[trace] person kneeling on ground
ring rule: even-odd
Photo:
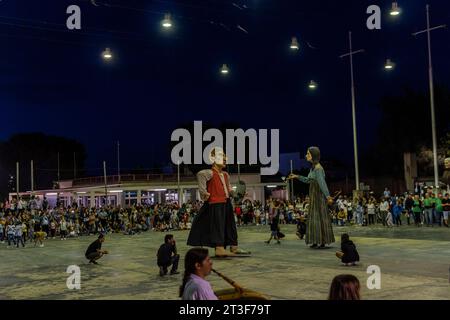
[[[177,270],[180,256],[177,254],[176,243],[174,238],[172,234],[167,234],[164,239],[165,242],[160,247],[157,253],[157,264],[160,270],[160,276],[166,275],[168,271],[168,267],[172,265],[172,268],[170,273],[171,275],[180,273]]]
[[[186,253],[185,260],[185,270],[182,284],[180,287],[179,296],[184,300],[218,300],[217,296],[215,295],[209,282],[205,278],[212,272],[212,262],[209,256],[207,249],[199,248],[193,248]]]
[[[90,263],[97,264],[99,264],[95,261],[99,259],[105,254],[110,253],[106,250],[101,250],[102,244],[105,240],[104,235],[100,233],[97,240],[90,244],[85,254],[86,259],[88,259]]]
[[[356,247],[354,243],[349,239],[349,235],[345,233],[346,234],[342,234],[341,239],[341,251],[336,252],[336,256],[347,266],[351,266],[350,265],[354,266],[359,260],[359,255],[356,249]]]

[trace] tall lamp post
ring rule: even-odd
[[[353,55],[364,52],[364,50],[353,51],[352,40],[352,34],[353,33],[349,32],[349,47],[350,51],[347,53],[340,56],[342,58],[349,56],[350,58],[351,85],[352,110],[353,129],[354,147],[354,153],[355,171],[356,189],[358,192],[360,188],[359,177],[359,172],[358,153],[357,140],[356,117],[356,102],[355,95],[354,76],[353,59]]]
[[[431,114],[432,128],[433,152],[434,172],[434,183],[436,188],[439,188],[438,158],[437,151],[437,137],[436,133],[435,112],[434,89],[433,72],[432,63],[431,40],[431,31],[443,28],[446,28],[446,25],[442,25],[435,27],[430,27],[430,6],[426,4],[427,27],[426,29],[412,34],[416,36],[423,33],[427,33],[428,54],[429,72],[429,77],[430,99]]]

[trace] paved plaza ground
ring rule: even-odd
[[[364,299],[425,299],[429,300],[450,299],[450,229],[406,226],[388,229],[381,227],[335,227],[336,243],[329,249],[316,250],[308,248],[303,241],[296,239],[294,225],[282,225],[281,230],[287,234],[281,245],[263,243],[269,236],[268,226],[239,227],[239,239],[242,247],[252,251],[252,257],[227,260],[214,260],[214,268],[245,287],[268,295],[272,299],[326,299],[329,285],[336,274],[349,273],[356,275],[362,283],[362,294]],[[182,275],[159,277],[156,262],[156,252],[164,237],[164,232],[147,232],[139,235],[129,236],[116,234],[107,236],[103,246],[111,253],[99,261],[100,265],[89,265],[84,257],[85,248],[97,237],[92,236],[62,241],[58,239],[45,241],[45,248],[29,246],[23,249],[7,248],[5,244],[0,244],[0,299],[176,299]],[[340,245],[340,235],[347,231],[356,244],[361,256],[361,264],[355,267],[342,267],[334,254]],[[68,265],[79,265],[81,269],[81,290],[70,290],[66,288],[67,270]],[[365,284],[369,275],[366,271],[369,265],[378,265],[381,269],[381,290],[368,290]],[[181,254],[180,272],[183,268],[183,256],[187,249],[186,242],[188,231],[174,231],[178,249]],[[215,290],[230,288],[229,284],[213,273],[209,278]]]

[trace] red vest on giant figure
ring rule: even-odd
[[[213,174],[212,178],[207,182],[207,190],[210,195],[208,201],[210,204],[219,203],[226,203],[228,198],[225,192],[224,186],[225,187],[228,186],[228,175],[225,173],[223,173],[224,178],[225,186],[222,183],[219,173],[215,170],[214,169],[212,170]]]

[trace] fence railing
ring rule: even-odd
[[[115,175],[106,177],[107,184],[114,184],[134,182],[177,182],[178,180],[177,174],[127,174],[125,175]],[[104,177],[102,176],[95,177],[81,178],[73,180],[73,186],[101,185],[105,183]],[[191,175],[180,175],[180,182],[186,182],[195,181],[195,176]]]

